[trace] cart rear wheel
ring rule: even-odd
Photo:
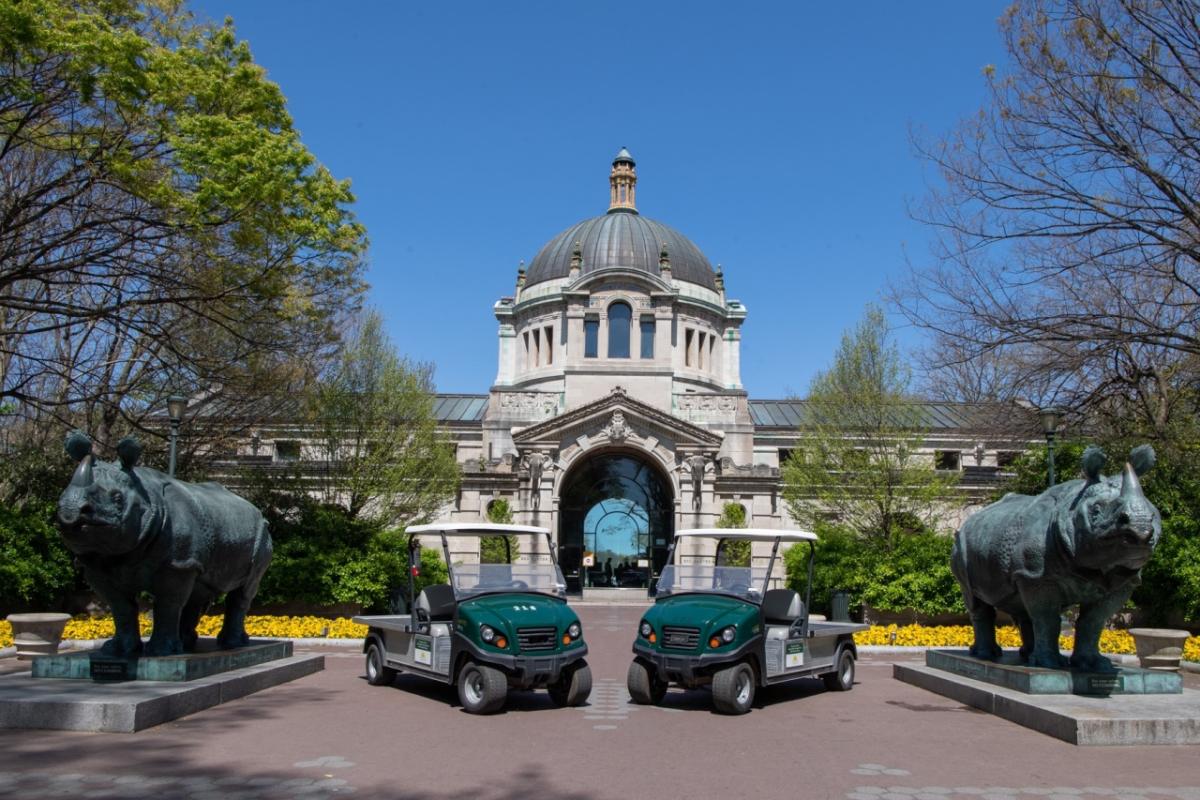
[[[745,663],[740,663],[714,673],[712,687],[714,707],[718,712],[735,715],[747,713],[751,708],[755,694],[756,682],[753,668]]]
[[[592,678],[590,668],[584,660],[563,670],[558,680],[547,687],[548,691],[553,702],[559,706],[579,706],[586,702],[592,687]]]
[[[387,667],[382,650],[377,643],[373,643],[368,646],[366,655],[365,670],[367,681],[371,686],[387,685],[392,683],[397,673],[395,669]]]
[[[849,649],[843,649],[838,656],[837,665],[835,672],[826,673],[821,676],[826,688],[832,691],[848,691],[852,689],[855,675],[855,659]]]
[[[458,681],[458,692],[461,705],[467,712],[475,714],[487,714],[496,712],[504,705],[507,694],[507,679],[503,672],[489,666],[468,662],[461,670]]]
[[[627,674],[627,688],[632,699],[635,703],[645,705],[657,705],[662,702],[668,687],[667,682],[660,679],[655,668],[636,658],[630,665]]]

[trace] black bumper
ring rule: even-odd
[[[711,676],[713,672],[728,665],[744,660],[748,654],[757,653],[762,637],[755,637],[734,650],[706,653],[702,653],[698,655],[669,653],[657,650],[641,639],[635,640],[633,647],[634,654],[655,667],[659,678],[667,682],[686,685],[694,682],[699,678]]]
[[[510,655],[482,650],[464,636],[456,635],[455,640],[457,652],[466,652],[474,662],[499,668],[507,674],[511,685],[526,688],[555,682],[566,667],[584,658],[589,651],[586,642],[561,653],[548,653],[544,655]]]

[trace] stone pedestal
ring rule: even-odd
[[[1191,633],[1186,630],[1155,628],[1132,628],[1128,631],[1134,639],[1139,663],[1144,669],[1175,672],[1179,670],[1183,649]]]
[[[7,620],[12,627],[18,660],[30,660],[37,656],[42,656],[56,653],[66,625],[71,616],[64,613],[21,613],[8,615]]]
[[[152,657],[145,656],[119,657],[106,656],[97,652],[73,653],[33,658],[32,678],[71,679],[89,679],[99,681],[153,681],[186,682],[221,673],[291,657],[293,644],[289,641],[259,641],[242,648],[221,650],[214,639],[201,639],[193,653],[172,656]]]
[[[1042,695],[1067,694],[1102,696],[1133,694],[1178,694],[1182,692],[1182,680],[1180,674],[1120,666],[1116,673],[1091,673],[1072,670],[1059,670],[1030,667],[1020,662],[1017,652],[1006,652],[999,661],[993,662],[976,659],[963,650],[929,650],[926,655],[926,666],[1025,693]]]

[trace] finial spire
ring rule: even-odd
[[[624,211],[636,213],[635,194],[637,178],[635,161],[627,149],[622,147],[613,161],[610,176],[610,185],[611,195],[609,212]]]
[[[668,246],[666,242],[663,242],[661,247],[659,264],[661,277],[668,279],[671,277],[671,264],[668,252]]]
[[[578,276],[582,267],[582,256],[581,243],[577,240],[574,244],[570,261],[569,274],[570,279]]]
[[[526,280],[526,269],[524,260],[521,260],[518,265],[516,286],[519,292],[524,287]]]

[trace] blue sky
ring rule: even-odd
[[[914,158],[909,131],[942,134],[985,101],[984,65],[1005,63],[997,25],[1003,2],[716,3],[448,2],[313,2],[309,0],[202,0],[192,9],[215,20],[229,14],[272,80],[280,84],[306,144],[335,175],[352,180],[359,216],[369,230],[370,302],[382,310],[398,349],[414,359],[434,362],[440,392],[487,392],[496,372],[494,300],[513,291],[516,269],[562,228],[607,210],[609,162],[622,145],[637,158],[639,211],[679,230],[725,269],[728,293],[750,309],[743,333],[743,382],[753,398],[775,398],[804,393],[814,373],[829,365],[842,333],[911,261],[928,259],[928,231],[909,218],[905,205],[921,199],[936,176]],[[902,342],[916,343],[914,333],[900,330]]]

